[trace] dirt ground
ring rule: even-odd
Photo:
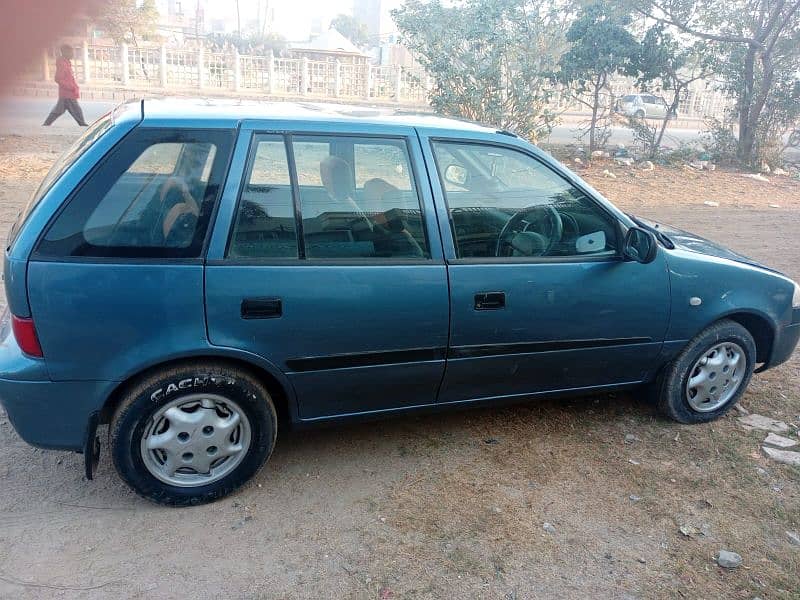
[[[707,426],[685,426],[665,421],[638,393],[541,402],[496,410],[476,410],[284,434],[265,470],[241,492],[212,505],[188,509],[166,509],[139,499],[120,482],[105,454],[95,481],[86,482],[80,455],[32,449],[19,439],[0,410],[0,598],[444,598],[800,598],[800,547],[790,545],[786,532],[800,530],[800,470],[770,462],[758,449],[764,433],[743,430],[733,414]],[[578,169],[593,185],[625,209],[698,232],[800,278],[800,182],[777,176],[765,184],[730,173],[658,168],[651,172],[613,167],[608,163]],[[25,137],[0,138],[0,228],[4,231],[68,138],[56,136]],[[800,425],[800,357],[755,378],[741,403],[751,411]],[[745,561],[736,571],[718,568],[713,557],[722,548],[740,553]],[[689,538],[678,530],[685,525],[697,529]],[[617,180],[602,176],[605,169],[615,172]]]

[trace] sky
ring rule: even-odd
[[[268,2],[275,15],[274,29],[290,40],[307,40],[313,18],[318,17],[327,22],[339,13],[352,14],[353,8],[353,0],[239,0],[240,4],[241,18],[243,24],[256,19],[260,6],[262,11],[264,5]],[[235,22],[236,16],[235,2],[231,0],[207,0],[207,18],[232,18]],[[189,4],[193,0],[183,0]]]

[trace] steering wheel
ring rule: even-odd
[[[540,213],[540,217],[533,220],[537,221],[541,219],[548,221],[548,229],[545,233],[539,232],[547,241],[544,249],[535,256],[546,256],[562,238],[564,228],[562,219],[558,212],[550,205],[532,205],[519,210],[508,220],[499,233],[495,251],[495,256],[500,258],[502,245],[510,243],[505,238],[511,233],[516,233],[520,223],[525,225],[518,231],[523,232],[528,231],[530,223],[526,217],[533,213]]]

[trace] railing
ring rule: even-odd
[[[316,99],[366,100],[372,102],[389,102],[420,106],[427,104],[432,82],[424,70],[391,65],[376,65],[345,62],[333,58],[327,61],[254,55],[241,55],[235,51],[223,53],[199,49],[186,49],[161,46],[123,44],[118,47],[98,46],[85,43],[75,49],[73,64],[76,76],[81,83],[120,86],[137,90],[180,91],[198,90],[221,91],[277,97],[306,97]],[[721,117],[730,106],[730,99],[708,82],[698,80],[682,98],[679,107],[679,116],[692,118]],[[586,107],[562,90],[556,89],[549,107],[557,112],[571,111],[586,112]],[[618,77],[611,81],[604,101],[610,104],[615,98],[638,91],[632,79]],[[45,53],[40,74],[49,81],[55,67],[55,58]]]
[[[733,103],[731,97],[720,91],[721,83],[697,79],[681,96],[678,106],[678,116],[699,119],[704,119],[709,117],[722,119],[732,107]],[[601,95],[601,101],[602,105],[609,108],[613,106],[614,101],[628,94],[646,93],[638,89],[633,78],[617,77],[608,84],[607,89]],[[551,107],[558,112],[570,111],[575,112],[588,113],[588,106],[560,87],[555,92],[551,101]],[[658,91],[651,95],[662,96],[669,104],[672,100],[672,90]],[[592,102],[592,96],[588,94],[581,98],[588,103]]]
[[[241,55],[237,52],[226,53],[172,48],[164,46],[134,46],[126,44],[116,47],[85,45],[75,48],[73,67],[77,80],[83,84],[116,85],[132,89],[157,89],[161,91],[218,90],[279,96],[307,96],[314,99],[353,99],[396,102],[423,105],[427,100],[427,78],[422,70],[413,71],[397,66],[376,66],[365,62],[354,64],[333,59],[327,61],[254,55]],[[50,80],[55,68],[55,56],[45,53],[41,72],[44,79]]]

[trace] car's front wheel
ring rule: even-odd
[[[110,444],[113,460],[118,473],[137,493],[155,502],[173,505],[191,505],[209,502],[227,495],[255,475],[273,451],[277,428],[276,412],[268,392],[261,382],[249,372],[223,362],[206,362],[195,365],[186,365],[167,369],[152,375],[132,387],[121,401],[110,425]]]
[[[658,393],[658,403],[660,411],[675,420],[684,423],[699,423],[711,421],[726,413],[739,399],[747,387],[755,367],[756,349],[752,335],[740,324],[731,320],[723,320],[711,325],[696,336],[667,368],[660,382]]]

